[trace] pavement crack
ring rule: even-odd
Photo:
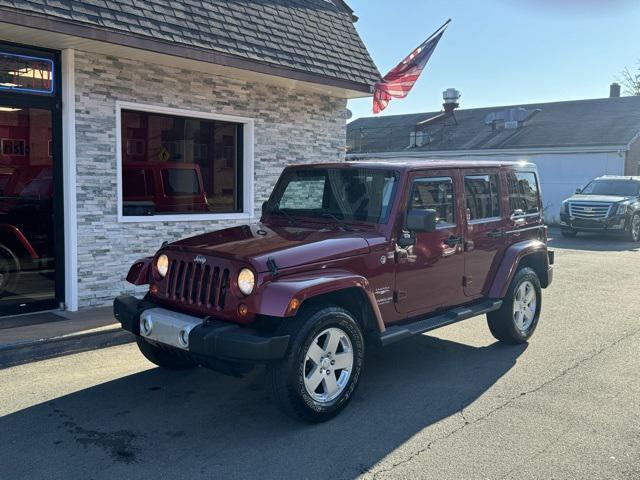
[[[451,431],[445,435],[436,438],[428,442],[427,445],[411,453],[405,458],[394,463],[388,467],[380,469],[376,471],[370,470],[373,475],[374,480],[385,474],[390,472],[402,465],[405,465],[429,450],[437,443],[447,439],[455,435],[469,426],[482,422],[496,413],[511,405],[524,396],[532,394],[541,390],[560,379],[589,361],[621,343],[627,339],[640,333],[640,329],[635,330],[626,334],[583,357],[566,368],[550,379],[529,390],[520,393],[510,398],[481,416],[474,419],[468,419],[464,412],[465,405],[462,405],[457,413],[462,419],[464,423]],[[563,433],[556,441],[562,437]]]

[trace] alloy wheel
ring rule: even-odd
[[[517,329],[523,333],[526,333],[531,326],[535,317],[537,306],[537,295],[534,285],[529,281],[525,281],[521,283],[516,291],[513,303],[513,320]]]
[[[640,215],[635,215],[633,218],[632,222],[631,229],[632,240],[636,242],[640,240]]]
[[[332,327],[324,330],[315,337],[306,352],[303,368],[304,384],[307,392],[317,403],[328,403],[339,397],[346,387],[350,379],[354,363],[354,352],[350,338],[341,328]]]

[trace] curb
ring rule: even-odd
[[[130,343],[135,341],[134,335],[124,330],[118,324],[79,332],[57,337],[47,338],[7,345],[0,345],[0,370],[19,365],[82,352],[96,349],[105,348]]]

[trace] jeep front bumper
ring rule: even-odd
[[[181,350],[200,357],[223,360],[258,363],[281,359],[285,356],[291,337],[263,334],[249,328],[218,320],[204,319],[162,308],[152,302],[141,300],[129,295],[123,295],[114,299],[114,315],[124,329],[138,336],[144,337],[153,342]]]

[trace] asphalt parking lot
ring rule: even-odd
[[[241,381],[201,369],[186,373],[165,373],[144,360],[134,345],[119,346],[0,370],[0,479],[215,478],[333,479],[368,478],[501,479],[599,478],[640,479],[640,246],[615,239],[583,236],[569,240],[555,237],[550,241],[557,254],[554,285],[544,292],[542,319],[528,346],[501,346],[492,339],[483,316],[382,350],[369,351],[364,378],[352,404],[341,416],[323,425],[304,425],[279,414],[269,397],[260,371]]]

